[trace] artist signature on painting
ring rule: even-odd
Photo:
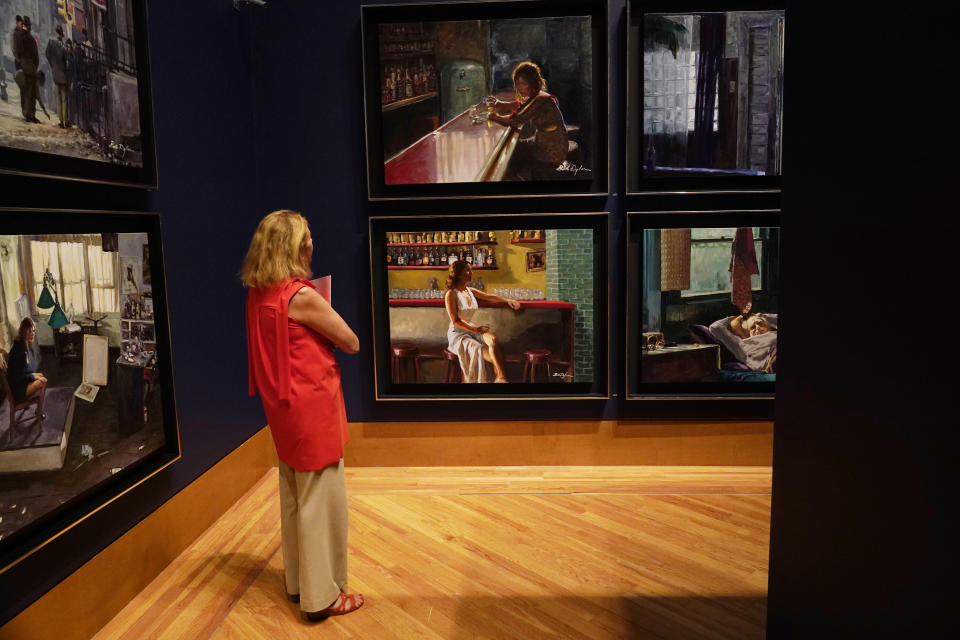
[[[554,378],[561,378],[564,380],[568,380],[572,379],[572,375],[568,373],[557,372],[552,374]]]
[[[580,172],[591,172],[591,169],[587,168],[582,165],[578,165],[565,161],[557,167],[557,171],[569,172],[573,172],[575,177]]]

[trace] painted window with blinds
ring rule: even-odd
[[[681,297],[688,297],[730,293],[732,289],[730,273],[731,249],[737,228],[695,228],[690,230],[690,287],[681,292]],[[753,227],[753,233],[757,262],[761,273],[751,275],[751,290],[758,291],[762,288],[764,236],[760,227]]]
[[[50,310],[41,310],[36,305],[44,285],[44,273],[49,270],[57,284],[55,294],[66,314],[106,313],[118,311],[118,262],[116,252],[104,252],[101,247],[101,236],[97,234],[72,236],[70,240],[51,241],[43,236],[37,236],[29,240],[30,272],[32,297],[31,304],[36,314],[47,314]]]

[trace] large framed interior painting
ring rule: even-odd
[[[156,187],[156,161],[147,34],[146,0],[4,0],[0,5],[0,33],[3,45],[0,51],[0,172],[149,187]]]
[[[604,213],[399,217],[371,217],[370,230],[376,400],[410,400],[596,398],[608,398],[608,214]]]
[[[179,441],[174,398],[159,216],[155,214],[58,211],[0,210],[0,446],[0,573],[56,536],[179,458]]]
[[[777,191],[781,185],[784,84],[784,45],[785,11],[765,5],[702,3],[698,5],[651,3],[628,0],[628,86],[627,177],[628,193],[697,190]]]
[[[627,284],[627,399],[692,399],[769,400],[773,398],[777,365],[779,281],[779,210],[678,213],[628,213]]]
[[[509,0],[505,1],[363,6],[362,19],[368,193],[369,199],[536,195],[608,193],[608,137],[607,8],[605,0]]]

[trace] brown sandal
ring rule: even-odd
[[[329,608],[314,612],[304,612],[304,615],[308,621],[315,622],[324,620],[328,617],[342,615],[352,612],[360,608],[364,602],[362,594],[347,594],[341,592],[336,601]]]

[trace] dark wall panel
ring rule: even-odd
[[[947,575],[954,550],[946,544],[947,487],[955,465],[957,412],[953,399],[957,350],[955,341],[926,322],[949,297],[955,266],[957,226],[947,194],[946,161],[931,130],[900,125],[897,102],[885,88],[893,78],[906,77],[919,86],[935,85],[938,71],[921,69],[894,54],[867,64],[852,63],[851,73],[836,73],[838,53],[887,49],[877,34],[899,31],[893,17],[816,3],[788,14],[786,63],[789,70],[785,114],[781,305],[785,323],[780,344],[775,425],[768,629],[769,638],[946,638],[955,634],[948,632]],[[948,42],[932,24],[926,42]],[[837,34],[843,34],[844,46],[837,49]]]

